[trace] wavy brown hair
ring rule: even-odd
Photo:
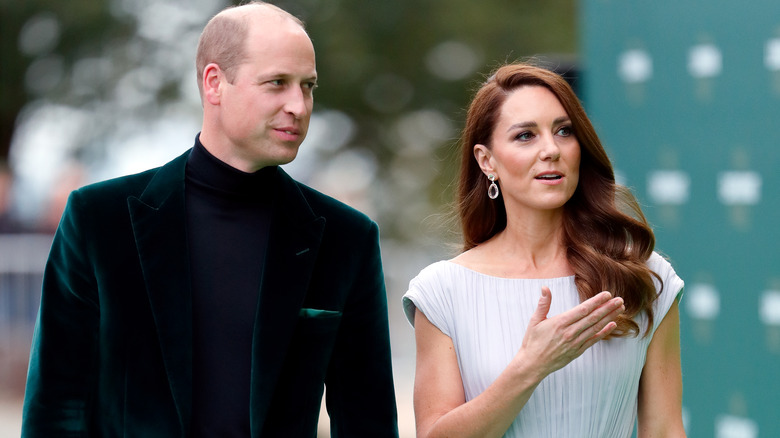
[[[639,335],[640,329],[634,317],[644,310],[649,319],[648,328],[653,326],[653,302],[657,296],[652,277],[661,279],[645,265],[654,248],[655,237],[634,196],[627,188],[616,184],[612,165],[578,98],[566,80],[556,73],[541,67],[521,63],[502,66],[479,88],[469,107],[465,125],[461,138],[461,165],[456,204],[463,234],[463,252],[486,241],[506,227],[507,217],[502,195],[493,201],[487,197],[488,182],[474,157],[473,146],[480,143],[491,149],[491,138],[505,100],[512,91],[525,86],[542,86],[551,91],[561,103],[570,119],[581,150],[581,158],[578,185],[572,197],[564,206],[563,237],[567,259],[575,274],[575,280],[582,302],[604,290],[623,298],[626,310],[617,321],[618,325],[612,336]]]

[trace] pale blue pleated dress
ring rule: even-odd
[[[542,286],[548,286],[552,292],[552,303],[549,318],[580,304],[573,276],[549,279],[509,279],[485,275],[449,261],[439,261],[425,268],[410,283],[409,289],[403,298],[404,312],[413,325],[415,308],[420,309],[432,323],[453,340],[467,401],[474,398],[488,387],[506,367],[519,349],[528,323],[537,306]],[[669,263],[654,252],[647,265],[663,279],[663,290],[654,304],[654,325],[649,336],[625,337],[599,342],[565,367],[551,374],[541,382],[504,436],[510,438],[530,437],[541,438],[581,437],[600,438],[629,438],[636,422],[638,386],[648,347],[654,332],[683,288],[683,283]],[[641,328],[647,325],[646,315],[637,317]]]

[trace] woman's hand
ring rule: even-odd
[[[563,367],[578,357],[587,349],[610,334],[616,327],[616,319],[625,309],[622,298],[618,297],[613,298],[610,292],[604,291],[569,310],[551,318],[547,317],[551,305],[552,295],[549,287],[543,287],[536,311],[530,321],[522,343],[521,352],[513,361],[521,360],[523,361],[532,360],[537,363],[541,378]]]
[[[460,371],[452,339],[437,328],[418,310],[415,316],[415,328],[417,351],[417,364],[415,380],[415,413],[417,425],[417,436],[425,438],[447,436],[472,437],[499,437],[504,434],[544,377],[567,364],[614,330],[616,326],[615,320],[624,310],[622,298],[613,298],[609,292],[603,292],[566,312],[547,319],[552,297],[549,288],[545,287],[535,312],[530,321],[520,349],[510,364],[487,389],[466,403]]]

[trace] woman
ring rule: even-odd
[[[469,109],[462,139],[462,158],[457,202],[464,238],[463,252],[454,259],[431,264],[412,280],[404,301],[405,313],[416,329],[417,361],[414,402],[418,437],[630,437],[637,418],[639,437],[685,436],[681,415],[681,392],[678,299],[684,285],[667,261],[654,252],[654,236],[634,198],[625,188],[616,185],[611,163],[573,90],[559,75],[533,65],[515,64],[502,67],[479,89]]]

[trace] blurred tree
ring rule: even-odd
[[[0,53],[4,64],[0,71],[0,161],[7,159],[18,116],[27,103],[39,98],[63,99],[78,105],[84,101],[72,93],[71,84],[67,79],[67,71],[80,59],[97,56],[103,50],[125,39],[134,30],[131,24],[112,15],[109,1],[79,0],[60,1],[52,0],[0,0]],[[98,88],[102,84],[93,84]]]
[[[419,234],[408,220],[417,223],[451,199],[450,186],[456,165],[452,148],[465,115],[465,107],[473,92],[488,72],[502,63],[537,55],[552,55],[551,62],[569,62],[576,51],[576,21],[575,0],[487,0],[476,2],[469,0],[397,0],[390,2],[375,0],[283,0],[277,4],[304,18],[315,45],[321,85],[316,94],[317,106],[334,108],[346,112],[356,125],[356,131],[349,146],[370,149],[379,161],[379,181],[393,188],[382,191],[384,206],[379,208],[384,231],[395,236],[413,237]],[[421,190],[428,190],[429,211],[415,211],[410,205]],[[423,125],[417,133],[409,131],[410,120]],[[444,125],[444,132],[430,132],[437,123]],[[397,180],[405,176],[418,183],[403,184]],[[426,141],[425,131],[434,138]],[[407,207],[399,212],[398,205]]]
[[[377,144],[376,122],[385,127],[387,119],[417,108],[436,108],[453,117],[468,99],[480,75],[501,63],[537,54],[570,54],[576,51],[576,37],[574,0],[488,0],[477,2],[469,0],[398,0],[391,2],[376,0],[285,0],[277,3],[304,18],[313,38],[318,58],[318,69],[324,85],[317,92],[318,103],[345,111],[366,129],[367,143],[379,153],[393,153],[391,144]]]
[[[342,160],[348,168],[356,163],[373,166],[370,193],[376,215],[382,218],[384,233],[406,239],[419,234],[414,224],[450,198],[449,184],[456,164],[450,155],[464,115],[463,110],[474,88],[500,63],[539,54],[572,54],[576,51],[575,0],[393,0],[271,0],[305,20],[316,50],[321,85],[316,94],[316,111],[335,111],[346,116],[348,131],[342,144],[319,152],[321,163],[350,151],[358,160]],[[182,113],[198,121],[200,109],[194,81],[193,61],[197,36],[208,18],[228,3],[224,0],[28,0],[24,1],[0,0],[0,32],[4,65],[0,72],[0,159],[7,157],[15,130],[26,120],[49,118],[68,121],[50,131],[69,139],[66,156],[100,162],[112,153],[110,137],[129,137],[132,132],[149,131],[152,140],[157,140],[152,127],[161,120],[169,120]],[[39,154],[31,162],[40,163]]]

